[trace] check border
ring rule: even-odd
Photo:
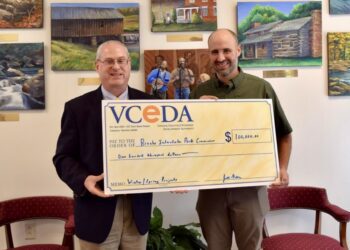
[[[183,189],[194,190],[233,187],[270,185],[277,177],[279,172],[276,137],[275,132],[273,110],[271,99],[221,99],[216,101],[210,100],[144,100],[114,101],[102,101],[102,108],[103,142],[103,156],[105,177],[104,182],[105,193],[110,194],[122,194],[133,193],[154,192],[171,191]],[[194,159],[198,157],[207,158],[215,156],[222,157],[263,156],[270,155],[272,163],[272,169],[269,174],[258,177],[247,177],[234,179],[238,176],[227,176],[229,181],[225,182],[225,174],[221,180],[217,178],[204,183],[200,181],[185,181],[177,180],[175,186],[172,182],[154,185],[157,181],[161,183],[161,179],[157,178],[140,177],[134,184],[129,184],[124,188],[110,184],[118,182],[111,173],[111,169],[116,167],[113,164],[117,162],[123,164],[126,162],[130,163],[128,168],[121,167],[120,172],[128,171],[135,166],[135,162],[142,162],[146,160],[151,163],[150,161],[163,160],[170,159],[167,157],[163,157],[126,159],[110,159],[108,155],[109,147],[108,143],[109,139],[108,129],[110,125],[108,114],[110,108],[123,105],[128,108],[131,105],[135,106],[152,105],[156,106],[164,104],[169,105],[192,105],[200,103],[201,106],[215,103],[219,103],[227,105],[231,103],[246,103],[250,104],[255,103],[259,105],[268,104],[269,117],[266,118],[271,126],[269,127],[249,129],[239,128],[235,130],[245,131],[254,130],[266,130],[271,131],[269,141],[255,142],[252,144],[270,144],[271,152],[252,153],[217,155],[190,156]],[[187,144],[179,144],[175,145],[161,145],[165,148],[172,148],[187,147]],[[169,160],[178,161],[187,158],[187,156],[174,156]],[[209,145],[212,146],[224,144],[223,142],[216,142]],[[249,142],[242,142],[240,146],[246,146],[250,144]],[[139,183],[143,180],[143,184]],[[142,172],[140,175],[143,176]]]

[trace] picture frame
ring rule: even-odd
[[[328,62],[328,96],[350,96],[350,32],[331,32],[327,34],[327,40]]]
[[[329,0],[329,14],[332,15],[350,14],[350,1],[346,0]]]
[[[0,111],[7,110],[28,110],[45,109],[45,83],[44,60],[44,43],[9,43],[7,44],[0,44],[0,71]]]
[[[320,66],[322,63],[322,3],[319,1],[300,1],[296,2],[284,1],[278,1],[276,2],[238,2],[237,9],[238,38],[242,50],[240,58],[240,66],[243,68],[267,67],[300,66]]]
[[[132,70],[138,70],[140,62],[139,8],[139,3],[51,3],[51,54],[52,70],[57,71],[90,71],[95,70],[95,59],[97,47],[102,43],[108,40],[118,40],[124,43],[128,48],[131,59],[131,64]]]
[[[162,0],[151,0],[152,32],[173,32],[196,31],[213,31],[217,29],[217,17],[216,0],[176,0],[172,1]]]
[[[18,1],[4,0],[0,0],[0,29],[20,29],[39,28],[43,28],[43,0],[24,0]]]
[[[174,50],[168,49],[170,50],[144,50],[145,90],[147,93],[152,94],[152,84],[147,81],[148,77],[153,70],[158,68],[164,59],[167,63],[167,71],[171,74],[177,69],[179,68],[178,61],[179,58],[185,58],[185,68],[189,69],[193,72],[194,83],[189,86],[191,90],[201,83],[201,76],[205,76],[206,79],[209,79],[214,73],[211,68],[208,49],[182,49]],[[174,94],[175,90],[173,84],[168,84],[168,87],[166,99],[174,99]]]

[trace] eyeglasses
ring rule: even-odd
[[[116,63],[120,66],[126,66],[128,64],[129,58],[125,58],[121,57],[123,58],[112,59],[114,58],[107,58],[103,60],[98,59],[98,61],[99,61],[104,64],[110,67],[114,66]]]

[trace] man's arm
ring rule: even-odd
[[[175,81],[179,80],[178,71],[179,70],[175,69],[171,72],[170,77],[169,85],[170,84],[174,84]]]
[[[156,78],[156,74],[155,70],[153,70],[148,74],[147,78],[147,82],[148,84],[152,84]]]
[[[193,85],[195,81],[195,78],[192,70],[190,69],[188,69],[189,75],[189,81],[190,85]]]
[[[75,194],[80,196],[85,194],[86,190],[84,185],[84,181],[89,174],[87,170],[83,168],[78,160],[79,156],[79,145],[78,130],[76,122],[76,116],[68,103],[67,105],[66,103],[62,117],[61,124],[61,130],[60,134],[58,138],[56,152],[53,158],[53,162],[56,168],[57,173],[62,181],[63,181],[72,189]]]
[[[292,137],[291,133],[290,133],[278,138],[278,148],[279,160],[280,172],[279,179],[271,185],[274,186],[287,186],[289,183],[289,176],[287,170],[291,152],[292,148]]]
[[[103,197],[110,197],[104,194],[102,190],[98,187],[97,183],[103,179],[103,174],[96,176],[90,175],[88,171],[83,167],[79,160],[79,149],[78,128],[76,124],[75,115],[71,108],[66,104],[62,118],[61,127],[61,132],[58,139],[56,153],[53,160],[57,172],[62,181],[64,181],[73,191],[77,196],[84,196],[88,190],[91,194]]]
[[[171,78],[171,73],[169,71],[165,71],[164,77],[163,81],[165,85],[166,83],[166,86],[169,82]]]

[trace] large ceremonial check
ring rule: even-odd
[[[277,178],[279,171],[272,103],[269,99],[246,99],[242,100],[158,100],[106,101],[102,102],[104,172],[105,176],[104,182],[105,194],[118,194],[165,191],[188,189],[205,189],[246,186],[268,185]]]

